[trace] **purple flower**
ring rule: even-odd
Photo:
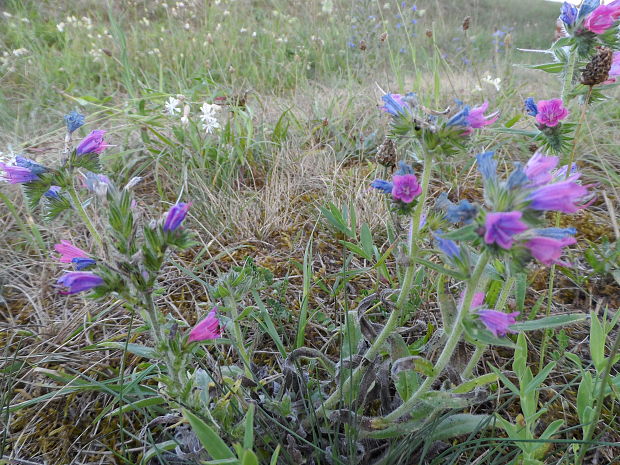
[[[595,34],[602,34],[612,26],[620,14],[620,4],[614,2],[608,5],[600,5],[587,16],[584,22],[584,27]]]
[[[399,200],[405,203],[411,203],[415,197],[419,195],[422,191],[421,187],[417,181],[417,177],[413,174],[407,174],[403,175],[397,175],[393,176],[393,184],[392,195],[394,199]]]
[[[561,8],[560,20],[562,20],[566,26],[571,26],[575,23],[577,16],[578,11],[576,7],[568,2],[564,2]]]
[[[60,199],[60,197],[59,192],[63,189],[59,186],[52,185],[44,194],[45,197],[52,199]]]
[[[553,176],[551,172],[557,165],[560,159],[556,156],[545,156],[540,152],[536,152],[527,163],[525,167],[525,173],[530,181],[532,186],[539,186],[547,183],[551,181]]]
[[[483,305],[485,297],[485,292],[475,292],[470,305],[470,309],[474,309]],[[465,292],[463,291],[460,295],[458,303],[459,307],[462,307],[464,300],[465,296]]]
[[[62,291],[61,294],[73,294],[89,290],[104,284],[104,280],[102,278],[91,272],[76,271],[74,272],[69,272],[59,278],[57,282],[68,289],[67,291]]]
[[[396,116],[404,113],[407,106],[401,94],[385,94],[382,98],[384,105],[380,109],[394,116]]]
[[[213,307],[205,319],[200,322],[190,331],[188,341],[191,342],[195,342],[220,338],[221,336],[221,329],[219,325],[219,321],[216,313],[217,307]]]
[[[493,151],[489,151],[476,155],[478,169],[482,175],[485,181],[491,179],[495,179],[497,175],[496,176],[497,162],[493,159],[494,153]]]
[[[538,113],[538,108],[533,98],[531,97],[530,97],[525,99],[524,103],[525,109],[528,115],[533,116],[535,117]]]
[[[74,259],[79,258],[87,258],[89,257],[88,253],[81,249],[73,245],[70,241],[66,240],[61,240],[60,243],[54,245],[55,251],[62,255],[57,259],[62,263],[71,263]]]
[[[485,220],[485,230],[484,239],[485,243],[490,244],[496,243],[500,247],[504,249],[510,249],[513,244],[513,236],[527,230],[528,226],[521,221],[522,212],[518,211],[506,212],[488,213]]]
[[[578,184],[571,180],[568,180],[542,186],[531,193],[527,198],[531,201],[529,208],[536,210],[551,210],[560,211],[566,213],[573,213],[588,206],[588,204],[579,203],[584,201],[589,192],[586,186]]]
[[[617,52],[613,52],[613,56],[612,63],[610,70],[608,74],[609,78],[602,84],[608,84],[615,83],[617,79],[615,78],[620,75],[620,51],[615,51]]]
[[[527,247],[534,258],[545,265],[549,266],[554,264],[558,264],[564,266],[571,266],[568,263],[560,261],[559,259],[563,252],[562,248],[576,243],[576,239],[573,237],[568,237],[557,239],[551,237],[539,236],[531,239],[524,244]]]
[[[484,114],[488,107],[488,101],[485,101],[481,106],[475,107],[471,109],[466,117],[466,121],[471,128],[481,128],[488,125],[492,124],[498,119],[499,115],[499,111],[494,112],[490,115],[486,116]]]
[[[453,241],[449,239],[443,238],[441,230],[436,230],[433,235],[437,242],[437,245],[440,249],[448,258],[452,259],[460,256],[460,250],[457,244]]]
[[[165,222],[164,223],[163,230],[167,232],[176,230],[180,227],[187,215],[189,209],[192,203],[178,203],[171,207],[166,216]]]
[[[80,127],[84,125],[85,117],[81,114],[76,111],[72,111],[64,117],[67,127],[68,133],[72,133]]]
[[[10,184],[25,183],[35,181],[40,178],[30,170],[30,169],[15,165],[8,165],[4,163],[0,163],[0,169],[4,170],[4,177]]]
[[[493,333],[497,337],[503,337],[509,332],[515,332],[510,330],[510,326],[516,323],[515,317],[519,315],[519,312],[507,313],[494,310],[484,309],[476,312],[480,319],[489,331]]]
[[[549,127],[555,127],[562,120],[568,116],[569,112],[563,105],[562,99],[542,100],[538,101],[538,112],[536,115],[536,121],[540,124]]]
[[[82,155],[90,153],[95,153],[99,154],[103,152],[109,145],[105,144],[103,137],[106,131],[100,130],[94,130],[80,142],[76,149],[77,155]]]
[[[372,181],[371,186],[372,187],[380,191],[385,194],[392,194],[393,184],[392,182],[380,179],[375,179],[377,180]]]

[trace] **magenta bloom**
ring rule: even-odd
[[[616,82],[616,77],[620,75],[620,52],[613,52],[613,58],[612,65],[609,72],[609,79],[602,84],[610,84]]]
[[[500,212],[487,214],[485,221],[485,232],[484,239],[485,243],[490,244],[495,243],[503,249],[510,249],[513,244],[513,236],[527,230],[528,226],[521,221],[522,212],[518,211]]]
[[[413,201],[414,198],[420,194],[422,190],[415,175],[411,174],[406,174],[402,175],[393,175],[393,183],[392,194],[393,198],[401,201],[405,203],[409,203]]]
[[[488,101],[485,101],[481,106],[475,107],[471,109],[465,119],[470,127],[468,133],[470,133],[472,128],[481,128],[488,125],[492,124],[498,119],[499,115],[499,110],[487,116],[484,115],[484,113],[488,108]]]
[[[555,156],[545,156],[540,152],[536,152],[527,163],[525,167],[525,173],[527,177],[531,182],[530,186],[539,186],[547,183],[551,181],[553,176],[551,172],[557,165],[559,161],[559,157]]]
[[[545,265],[549,266],[554,264],[558,264],[564,266],[571,266],[568,263],[560,261],[559,259],[563,252],[562,248],[576,243],[576,239],[573,237],[567,237],[559,239],[541,236],[539,237],[535,237],[524,244],[530,251],[534,258]]]
[[[72,272],[68,272],[56,281],[68,289],[69,290],[60,292],[63,294],[73,294],[89,290],[104,284],[104,279],[91,272],[76,271]]]
[[[579,210],[588,206],[588,204],[579,203],[583,202],[589,193],[587,186],[583,186],[569,179],[540,187],[531,193],[527,199],[531,201],[529,208],[536,210],[551,210],[560,211],[566,213],[574,213]]]
[[[163,228],[164,231],[173,231],[179,228],[183,222],[192,203],[178,203],[171,207],[169,211],[166,216],[165,222]]]
[[[585,20],[584,23],[585,28],[596,34],[602,34],[612,26],[620,13],[620,5],[616,4],[616,5],[611,4],[609,5],[601,5],[591,12]]]
[[[536,116],[536,121],[541,124],[548,127],[555,127],[562,120],[568,116],[569,112],[563,105],[562,100],[558,98],[559,99],[541,100],[537,102],[538,112]]]
[[[479,310],[477,313],[480,319],[489,331],[493,333],[497,337],[503,337],[509,332],[515,332],[510,330],[510,326],[516,323],[515,317],[519,315],[519,312],[507,313],[509,314],[499,311],[486,309],[484,310]]]
[[[221,329],[219,325],[219,321],[216,314],[217,307],[213,307],[205,319],[199,322],[190,332],[188,342],[195,342],[220,338],[221,336]]]
[[[76,149],[77,155],[81,155],[89,153],[95,153],[99,154],[103,152],[109,145],[105,144],[103,137],[106,131],[100,130],[94,130],[80,142]]]
[[[60,243],[54,245],[54,249],[61,255],[58,259],[61,263],[72,263],[73,260],[77,258],[89,258],[88,253],[75,246],[69,241],[65,240],[61,240]]]
[[[28,168],[20,166],[14,165],[8,165],[0,162],[0,169],[4,170],[4,176],[10,184],[25,183],[38,180],[40,178],[35,174]]]

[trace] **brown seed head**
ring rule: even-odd
[[[425,33],[426,37],[431,38],[433,37],[433,31],[431,29],[427,29]]]
[[[386,41],[388,37],[388,33],[386,32],[382,32],[379,36],[379,40],[380,42],[384,42]]]
[[[363,51],[367,50],[367,45],[365,41],[363,40],[361,40],[358,46],[361,51]]]
[[[466,16],[463,21],[462,26],[463,31],[467,31],[470,27],[471,20],[471,16]]]
[[[376,161],[380,164],[386,167],[392,167],[396,165],[396,145],[392,139],[385,138],[382,144],[378,147],[376,157]]]
[[[586,66],[581,75],[581,83],[585,85],[592,86],[603,83],[608,79],[613,59],[613,53],[610,48],[599,46],[596,54]]]

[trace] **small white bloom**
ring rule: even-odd
[[[189,31],[191,27],[189,23],[185,23],[184,25],[184,29],[188,31]]]
[[[180,103],[180,100],[176,98],[172,97],[169,97],[168,101],[166,102],[164,106],[164,113],[170,116],[175,116],[176,113],[181,113],[181,109],[177,107]]]
[[[24,48],[20,48],[12,51],[12,54],[17,57],[19,57],[27,54],[30,52],[26,49]]]
[[[220,109],[218,105],[212,105],[205,102],[201,107],[201,112],[200,119],[202,122],[203,129],[204,129],[208,135],[221,127],[215,115]]]
[[[488,75],[482,79],[482,81],[492,85],[497,89],[495,90],[499,92],[501,88],[500,84],[502,79],[498,77],[494,79],[492,77],[490,74],[486,74]]]

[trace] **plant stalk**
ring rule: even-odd
[[[99,233],[94,226],[89,217],[85,211],[74,187],[70,187],[68,191],[73,203],[74,207],[78,214],[97,243],[99,247],[103,248],[103,242]]]

